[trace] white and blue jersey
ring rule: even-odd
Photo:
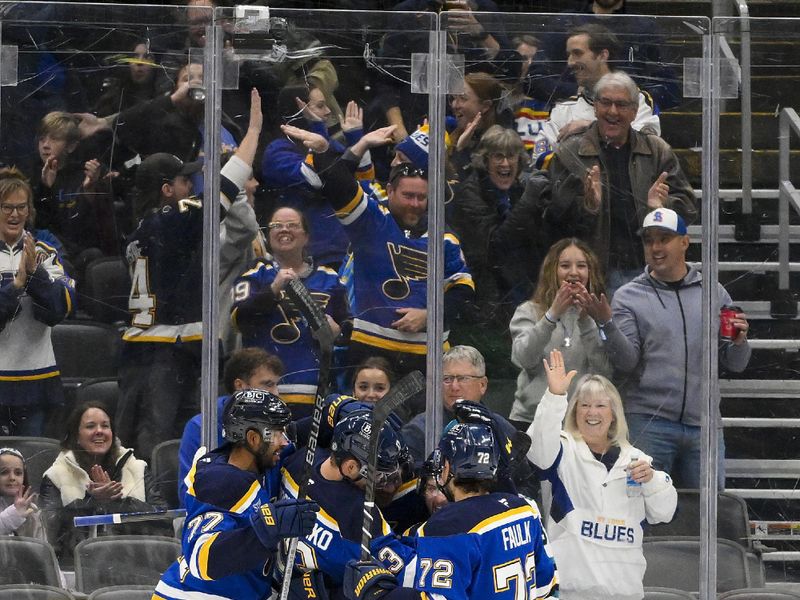
[[[262,600],[271,596],[270,575],[274,549],[267,549],[259,540],[249,520],[251,512],[271,501],[271,495],[256,473],[241,469],[228,463],[230,446],[225,446],[200,458],[186,477],[187,490],[186,499],[187,515],[183,533],[181,554],[162,576],[153,593],[153,600],[219,600],[244,598]]]
[[[419,528],[415,537],[399,537],[387,536],[374,540],[371,547],[373,555],[380,559],[385,567],[396,574],[403,587],[418,590],[424,598],[435,600],[474,600],[490,598],[513,600],[521,599],[532,600],[558,596],[558,578],[554,560],[549,550],[537,507],[534,502],[513,494],[493,493],[470,497],[444,506]]]

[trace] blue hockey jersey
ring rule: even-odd
[[[537,600],[542,598],[557,597],[558,583],[554,560],[547,546],[547,540],[536,504],[522,497],[504,493],[495,493],[470,497],[444,506],[419,528],[416,537],[387,536],[375,539],[372,545],[372,553],[381,560],[388,569],[397,574],[404,587],[416,589],[432,600],[482,600],[487,598]]]
[[[227,463],[231,446],[224,446],[199,459],[186,477],[187,488],[186,501],[187,514],[182,541],[182,553],[163,575],[156,587],[153,598],[159,600],[251,599],[259,600],[268,598],[271,592],[269,578],[274,550],[265,548],[258,539],[249,521],[250,513],[271,500],[270,491],[263,487],[258,475]]]
[[[244,347],[259,347],[280,357],[287,369],[279,386],[279,395],[286,403],[314,405],[319,364],[315,354],[312,334],[301,315],[288,298],[281,298],[278,302],[271,294],[270,287],[279,271],[276,264],[260,259],[253,267],[238,278],[233,288],[234,300],[232,319],[241,332]],[[302,281],[312,296],[325,312],[340,324],[349,317],[345,288],[339,281],[337,273],[326,267],[317,267]],[[266,293],[264,301],[250,302],[254,297]]]

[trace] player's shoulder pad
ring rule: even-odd
[[[241,469],[228,463],[228,453],[211,452],[198,460],[195,476],[194,487],[195,497],[200,501],[232,512],[241,513],[248,509],[257,496],[262,487],[259,478],[255,473]]]

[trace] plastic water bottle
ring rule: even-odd
[[[636,497],[641,496],[642,492],[641,487],[642,486],[641,482],[637,482],[632,476],[632,469],[635,463],[639,460],[639,456],[632,456],[626,471],[626,491],[628,497]]]

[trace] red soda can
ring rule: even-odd
[[[733,319],[742,312],[741,308],[737,306],[728,305],[722,307],[720,313],[720,337],[727,340],[733,340],[738,335],[738,331],[733,324]]]

